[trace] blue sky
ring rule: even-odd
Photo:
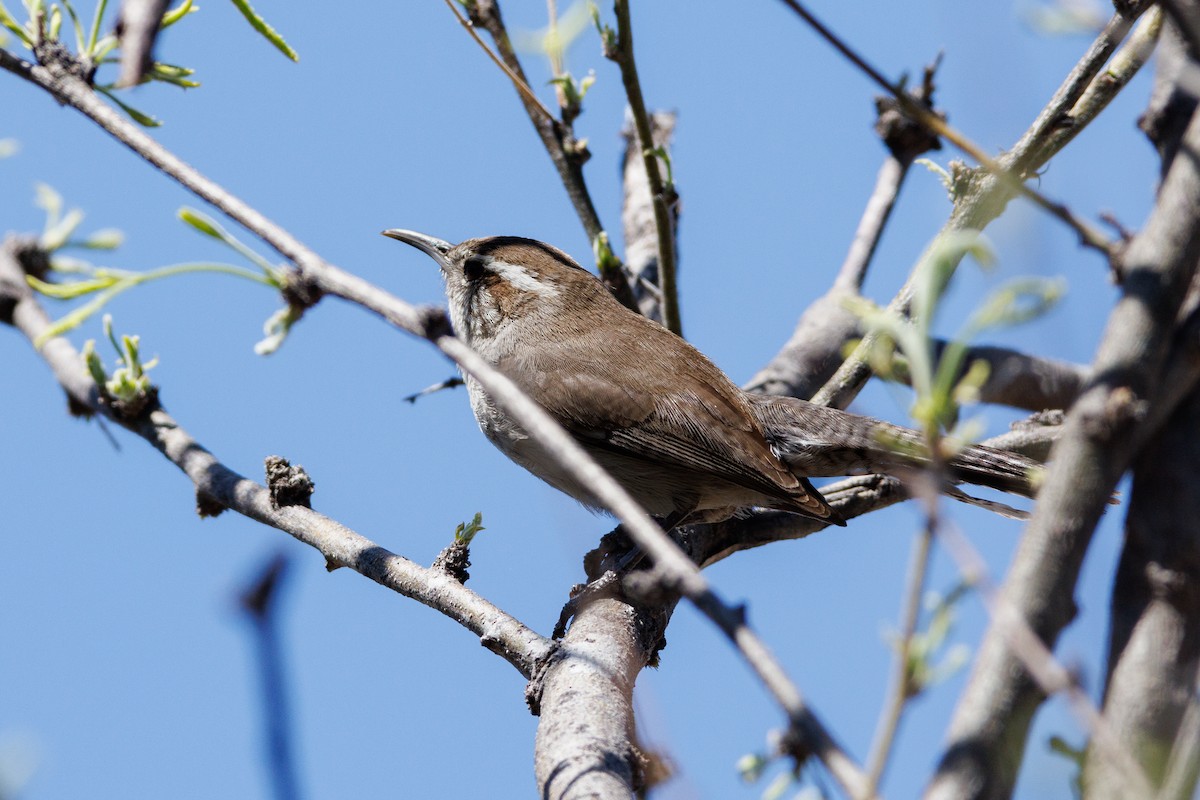
[[[67,417],[60,392],[26,343],[11,332],[0,335],[8,398],[0,423],[0,492],[8,551],[0,563],[0,755],[32,766],[22,798],[267,796],[249,627],[237,614],[236,592],[278,550],[293,557],[283,624],[303,788],[310,798],[406,793],[411,796],[530,796],[535,719],[524,708],[521,676],[451,622],[346,570],[327,575],[321,557],[279,532],[230,515],[198,521],[189,483],[144,443],[116,430],[117,451],[97,426]],[[413,228],[450,240],[500,233],[542,238],[587,261],[589,244],[512,90],[440,3],[355,3],[336,13],[267,0],[255,4],[301,54],[290,64],[249,29],[230,5],[212,1],[164,37],[159,59],[195,68],[202,88],[141,87],[129,101],[166,121],[154,135],[175,152],[285,226],[331,261],[414,302],[442,302],[437,269],[419,253],[377,235],[385,227]],[[232,468],[260,477],[263,457],[277,452],[307,467],[318,485],[313,505],[398,553],[427,564],[477,510],[488,527],[474,547],[471,587],[547,634],[587,551],[611,525],[505,461],[478,433],[462,391],[440,393],[410,407],[401,397],[453,374],[442,356],[357,309],[328,300],[308,314],[279,353],[266,359],[251,351],[278,299],[250,284],[216,276],[191,276],[140,288],[111,305],[118,331],[140,333],[167,410]],[[683,203],[680,239],[683,322],[690,339],[738,382],[748,379],[787,338],[800,311],[825,290],[845,251],[883,155],[872,133],[874,88],[777,2],[732,4],[635,3],[638,61],[648,104],[679,112],[674,168]],[[709,571],[724,596],[748,601],[752,620],[842,743],[864,759],[888,681],[890,654],[880,634],[895,625],[917,511],[903,505],[804,540],[739,555]],[[1090,36],[1047,36],[1031,29],[1014,3],[870,2],[813,7],[888,75],[913,72],[944,50],[937,100],[955,125],[993,152],[1014,142],[1090,42]],[[88,215],[83,229],[121,227],[128,240],[102,263],[131,270],[231,255],[174,219],[180,205],[202,205],[72,111],[15,78],[0,74],[0,137],[19,140],[20,153],[0,162],[0,228],[35,232],[34,183],[47,182]],[[766,784],[742,786],[733,765],[742,754],[760,749],[782,718],[719,634],[691,609],[680,607],[660,667],[641,676],[636,700],[646,742],[668,752],[679,773],[660,798],[758,798]],[[989,232],[1000,262],[992,273],[961,269],[941,324],[947,333],[994,287],[1014,275],[1064,276],[1070,293],[1051,316],[990,340],[1087,362],[1114,295],[1099,257],[1079,250],[1071,233],[1018,201]],[[1154,191],[1155,156],[1133,125],[1149,91],[1147,72],[1042,175],[1040,188],[1087,217],[1109,210],[1133,229],[1143,221]],[[590,31],[568,52],[569,69],[598,77],[576,129],[595,154],[585,171],[602,218],[619,243],[621,80]],[[866,288],[885,303],[950,210],[934,175],[915,169]],[[1104,519],[1079,587],[1080,616],[1058,648],[1098,695],[1107,600],[1123,507]],[[918,701],[905,721],[885,792],[913,797],[929,773],[963,677],[961,673]],[[1051,733],[1078,744],[1083,736],[1060,702],[1048,703],[1034,725],[1019,797],[1065,796],[1071,767],[1045,747]],[[955,506],[952,516],[1001,576],[1021,532],[1018,524]],[[906,393],[876,386],[859,399],[856,410],[902,421]],[[976,643],[986,619],[976,596],[963,602],[954,641]],[[505,3],[510,29],[544,25],[543,3]],[[952,563],[937,552],[929,586],[946,591],[958,580]],[[525,59],[546,102],[546,67],[531,53]],[[986,410],[990,433],[1002,432],[1015,413]],[[96,322],[72,335],[77,344],[100,333]]]

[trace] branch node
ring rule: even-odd
[[[299,270],[288,270],[283,284],[280,289],[281,296],[288,305],[298,311],[302,312],[314,306],[320,300],[324,293],[317,282]]]
[[[417,326],[419,334],[430,341],[434,341],[445,336],[453,337],[454,333],[451,323],[444,309],[436,306],[421,306],[415,309],[417,316]]]
[[[36,238],[9,234],[0,245],[13,258],[24,274],[43,280],[50,268],[49,254],[38,245]],[[12,325],[14,311],[18,302],[29,294],[30,289],[21,276],[8,276],[7,272],[0,280],[0,323]]]
[[[894,157],[902,163],[909,164],[922,153],[942,149],[939,137],[925,125],[905,113],[901,103],[892,96],[876,96],[875,102],[877,115],[875,130]],[[921,87],[907,92],[914,102],[943,120],[947,118],[945,113],[934,110],[933,94],[935,89],[933,78],[942,58],[940,53],[934,62],[925,67]]]
[[[459,583],[464,585],[470,579],[468,569],[471,565],[468,541],[456,539],[439,553],[432,564],[433,569],[443,572]]]
[[[212,518],[218,516],[226,510],[226,506],[215,497],[201,488],[197,488],[196,493],[196,513],[201,518]]]
[[[545,680],[552,667],[563,658],[563,650],[555,641],[553,647],[544,657],[537,660],[531,665],[531,674],[524,693],[525,702],[532,715],[541,716],[541,701],[545,686]]]
[[[284,507],[299,505],[311,509],[311,496],[316,488],[314,483],[302,466],[291,466],[289,461],[279,456],[272,455],[264,459],[267,484],[270,492],[270,501],[273,509],[278,510]]]
[[[33,53],[38,63],[45,67],[57,76],[67,75],[85,82],[90,88],[93,84],[94,75],[98,65],[92,63],[88,58],[78,57],[71,53],[69,49],[59,41],[43,39],[34,46]]]

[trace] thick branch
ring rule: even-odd
[[[1072,405],[1082,389],[1089,374],[1088,369],[1081,365],[1033,355],[1002,347],[981,345],[969,348],[963,366],[963,373],[975,362],[985,362],[989,369],[988,378],[980,388],[979,402],[997,404],[1036,412],[1048,409],[1066,409]],[[897,379],[907,382],[908,378],[905,361],[897,359]],[[937,339],[934,343],[936,359],[949,342]]]
[[[1200,535],[1193,521],[1200,517],[1200,495],[1194,489],[1195,476],[1200,473],[1200,393],[1193,393],[1134,463],[1134,480],[1125,539],[1112,594],[1108,670],[1104,714],[1128,751],[1134,753],[1156,788],[1165,781],[1170,756],[1185,714],[1195,695],[1200,656]],[[1098,752],[1090,752],[1084,776],[1089,798],[1115,800],[1120,796],[1111,763]],[[1191,797],[1196,778],[1192,769],[1192,785],[1181,795]]]
[[[644,788],[641,761],[635,742],[632,696],[636,678],[659,643],[639,634],[654,615],[616,598],[603,598],[586,604],[577,614],[554,659],[541,679],[540,702],[541,715],[535,746],[535,770],[541,798],[628,798],[639,794]]]
[[[117,28],[120,38],[120,68],[117,87],[129,87],[139,84],[149,70],[153,60],[154,43],[160,30],[163,15],[168,5],[168,0],[122,0]]]

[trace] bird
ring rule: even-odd
[[[744,392],[694,346],[661,325],[623,306],[596,277],[559,249],[534,239],[512,236],[473,237],[456,245],[422,233],[396,228],[382,234],[413,246],[435,260],[443,276],[452,327],[458,336],[549,413],[666,531],[680,525],[722,521],[753,507],[787,511],[839,526],[847,524],[808,479],[838,475],[881,473],[904,475],[929,463],[924,436],[912,429],[794,398]],[[474,416],[485,436],[513,462],[592,509],[602,509],[598,498],[551,457],[469,374],[464,376]],[[950,457],[944,465],[948,478],[1032,497],[1040,464],[1021,455],[971,444]]]

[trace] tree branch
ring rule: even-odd
[[[642,153],[643,149],[636,131],[628,123],[622,132],[625,142],[622,164],[623,181],[622,225],[624,236],[626,267],[631,279],[631,287],[641,313],[651,319],[662,322],[662,296],[659,265],[659,241],[655,213],[654,195],[650,187]],[[675,123],[675,114],[667,112],[656,112],[651,118],[652,149],[669,150]],[[672,205],[672,231],[678,232],[678,203]]]
[[[1180,733],[1184,715],[1194,698],[1200,658],[1200,536],[1193,522],[1200,513],[1200,498],[1192,487],[1200,468],[1200,393],[1194,392],[1137,458],[1125,538],[1112,593],[1104,714],[1126,748],[1135,755],[1157,789],[1166,781],[1170,753]],[[1098,749],[1089,752],[1084,775],[1088,798],[1115,800],[1120,796],[1112,765]],[[1196,778],[1192,771],[1192,785],[1181,794],[1190,798]]]
[[[858,295],[912,162],[922,153],[941,148],[937,138],[903,115],[895,103],[886,98],[876,98],[877,119],[875,129],[890,152],[877,174],[875,187],[864,210],[848,252],[831,289],[803,312],[789,341],[743,388],[752,392],[809,398],[832,376],[840,363],[845,343],[861,334],[860,320],[845,307],[846,299]],[[935,63],[926,69],[921,87],[914,94],[915,100],[933,106]]]
[[[1074,135],[1083,130],[1144,64],[1144,58],[1126,58],[1118,53],[1112,66],[1122,65],[1121,73],[1096,76],[1130,29],[1131,25],[1150,3],[1144,1],[1123,6],[1089,48],[1027,131],[999,160],[1000,165],[1011,171],[1018,167],[1024,176],[1036,173],[1073,138],[1060,135],[1056,126],[1068,115]],[[981,230],[1001,214],[1014,195],[1010,184],[993,174],[963,169],[956,174],[954,208],[938,237],[964,230]],[[876,338],[869,334],[821,389],[812,396],[813,402],[844,408],[851,402],[871,374],[866,356]],[[1143,52],[1154,41],[1155,25],[1142,24],[1133,41],[1120,49],[1122,53]],[[890,310],[907,313],[913,294],[913,281],[911,276],[888,306]],[[1092,85],[1095,91],[1088,103],[1073,117],[1069,113]]]
[[[979,402],[1003,405],[1035,412],[1047,409],[1066,409],[1072,405],[1082,389],[1089,375],[1088,369],[1082,365],[1041,357],[1002,347],[979,345],[968,349],[959,378],[976,362],[983,362],[989,366],[988,378],[979,389]],[[895,360],[895,378],[904,383],[909,383],[907,363],[901,355]],[[933,340],[935,359],[940,358],[942,352],[950,343],[944,340]]]
[[[626,94],[649,186],[657,231],[659,284],[663,325],[679,336],[682,332],[676,280],[676,241],[672,209],[678,201],[673,185],[667,185],[662,178],[659,166],[659,156],[655,149],[652,125],[645,105],[636,65],[628,0],[614,0],[614,9],[618,26],[618,37],[615,51],[611,56],[619,65]]]
[[[482,644],[508,661],[528,678],[552,653],[556,645],[439,570],[422,567],[388,550],[336,521],[302,506],[273,507],[268,489],[230,469],[189,435],[186,430],[160,407],[131,421],[112,413],[110,407],[100,401],[99,390],[83,366],[82,358],[66,338],[56,337],[47,341],[39,351],[70,398],[77,404],[101,415],[146,440],[188,476],[196,488],[197,496],[289,534],[320,552],[331,566],[345,566],[398,593],[433,608],[479,636]],[[11,314],[0,315],[0,321],[12,324],[32,342],[50,327],[51,321],[24,282],[24,271],[15,254],[17,240],[9,239],[0,250],[0,306],[9,306]]]
[[[1063,204],[1049,199],[1039,191],[1024,183],[1023,175],[1014,173],[1007,164],[988,155],[982,149],[938,115],[911,99],[901,86],[888,80],[796,0],[782,0],[785,4],[800,16],[816,31],[880,87],[893,96],[909,116],[924,126],[932,133],[946,140],[979,163],[986,170],[1005,184],[1010,191],[1026,198],[1074,230],[1083,245],[1098,250],[1111,261],[1114,255],[1112,245],[1102,233],[1089,223],[1077,217]]]
[[[117,28],[120,39],[120,67],[117,87],[130,87],[139,84],[152,65],[154,44],[161,27],[162,17],[168,6],[168,0],[122,0]]]

